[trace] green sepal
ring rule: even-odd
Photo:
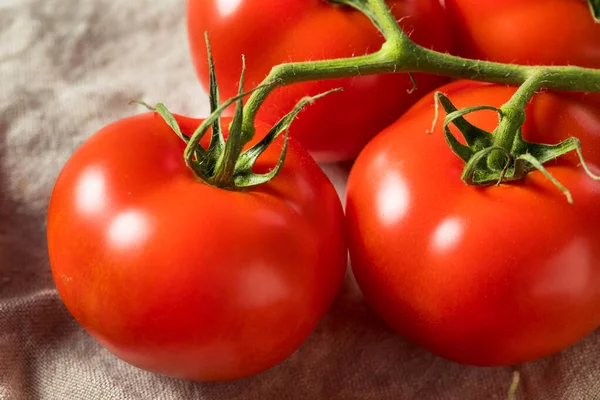
[[[228,138],[223,149],[215,160],[215,178],[218,184],[225,184],[225,180],[229,181],[229,184],[235,184],[234,180],[235,166],[239,160],[237,158],[244,144],[242,140],[243,106],[243,91],[245,79],[245,74],[246,68],[244,55],[242,58],[242,69],[238,89],[238,95],[235,104],[235,109],[233,118],[229,128]]]
[[[230,106],[241,98],[245,97],[252,93],[260,88],[260,86],[227,100],[212,113],[208,116],[194,132],[192,135],[188,144],[188,147],[184,153],[184,158],[188,161],[193,160],[194,156],[195,149],[191,149],[190,143],[195,148],[199,143],[205,134],[216,119],[220,118],[221,114]]]
[[[308,105],[323,97],[332,93],[342,91],[342,88],[337,88],[312,97],[304,97],[298,102],[292,111],[291,111],[278,121],[269,131],[265,137],[251,148],[240,155],[240,164],[254,164],[258,158],[282,132],[287,131],[299,113]]]
[[[470,185],[488,185],[492,183],[498,183],[506,179],[509,179],[513,172],[511,168],[512,158],[511,154],[501,147],[495,146],[491,146],[478,151],[468,160],[462,173],[461,178],[464,182]],[[499,171],[492,170],[487,164],[487,158],[493,151],[499,151],[504,153],[506,157],[506,164],[503,170]]]
[[[588,2],[590,9],[593,18],[596,23],[600,23],[600,0],[588,0]]]
[[[272,127],[264,138],[252,147],[241,154],[237,164],[234,176],[236,186],[241,187],[246,187],[253,186],[264,183],[272,179],[279,171],[283,164],[287,150],[289,131],[291,125],[301,111],[308,105],[323,97],[332,93],[342,91],[340,87],[315,96],[302,98],[291,111],[282,118]],[[270,172],[263,174],[256,174],[252,172],[252,168],[260,156],[273,142],[282,132],[285,132],[285,139],[283,148],[278,163]]]
[[[569,204],[573,204],[573,199],[570,191],[551,174],[549,172],[537,158],[531,154],[526,153],[519,156],[519,160],[522,160],[528,163],[534,168],[538,170],[558,188],[561,190],[566,197]]]
[[[600,178],[591,171],[585,160],[581,151],[581,145],[579,139],[572,137],[557,144],[541,144],[528,142],[523,139],[521,130],[519,130],[515,138],[515,141],[511,152],[516,155],[529,154],[542,164],[544,164],[570,152],[575,151],[578,155],[581,165],[589,176],[595,180],[599,180]],[[525,173],[538,168],[531,164],[526,168]]]
[[[474,154],[483,149],[492,146],[493,142],[493,135],[486,131],[473,125],[463,117],[467,114],[483,110],[492,110],[500,113],[500,110],[495,107],[487,106],[481,106],[469,107],[459,110],[454,105],[445,94],[436,91],[435,96],[436,108],[438,104],[441,104],[447,114],[444,120],[443,126],[444,134],[446,141],[454,153],[465,162],[468,162]],[[453,124],[458,128],[468,145],[463,145],[451,132],[449,124]]]
[[[289,125],[285,129],[284,144],[278,161],[275,167],[268,172],[263,174],[257,174],[251,171],[254,164],[247,166],[245,164],[243,168],[237,168],[234,177],[235,186],[241,188],[245,188],[260,185],[270,181],[279,173],[284,163],[287,153],[289,138]]]
[[[179,138],[183,140],[187,144],[191,138],[183,134],[175,118],[169,111],[163,103],[159,103],[154,106],[152,106],[145,102],[141,100],[133,100],[128,103],[131,104],[139,104],[151,111],[158,113],[172,130],[174,131]]]
[[[209,74],[209,94],[210,114],[214,113],[218,108],[220,103],[220,96],[214,63],[214,61],[209,40],[208,33],[205,31],[205,40],[208,58]],[[210,144],[207,151],[213,155],[221,152],[225,144],[220,118],[215,120],[212,126],[212,134]]]

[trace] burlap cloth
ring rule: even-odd
[[[505,399],[513,371],[509,368],[482,369],[459,366],[436,357],[396,336],[368,309],[350,277],[330,313],[302,348],[283,364],[258,376],[233,383],[201,384],[162,377],[130,367],[103,349],[76,324],[63,306],[55,290],[48,263],[45,235],[46,208],[54,180],[72,151],[102,125],[142,110],[126,104],[131,98],[143,98],[152,102],[163,100],[175,112],[198,116],[207,113],[205,98],[194,75],[186,47],[185,0],[139,1],[117,0],[0,0],[0,398],[14,400],[56,399],[61,400],[94,399],[396,399],[440,400],[451,399]],[[517,398],[532,400],[587,400],[600,399],[600,336],[596,334],[560,355],[520,367],[523,378]],[[328,170],[342,191],[344,176],[337,168]]]

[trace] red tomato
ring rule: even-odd
[[[593,68],[600,68],[600,25],[594,22],[585,0],[504,0],[500,2],[493,0],[445,0],[446,7],[455,20],[457,41],[456,52],[460,55],[471,58],[510,63],[529,64],[560,65],[569,64]]]
[[[49,206],[48,241],[50,260],[57,288],[66,306],[80,324],[101,343],[122,359],[136,366],[168,375],[195,380],[229,380],[260,372],[281,362],[301,345],[327,311],[342,281],[346,265],[346,249],[343,231],[343,212],[339,198],[329,180],[305,151],[291,140],[284,166],[278,176],[267,184],[244,191],[226,191],[198,182],[183,161],[183,143],[158,115],[151,113],[122,120],[102,129],[79,148],[65,166],[56,183]],[[276,164],[283,141],[279,139],[260,157],[254,172],[266,172]],[[177,116],[184,133],[190,134],[201,121]]]
[[[405,115],[375,138],[359,156],[350,174],[347,191],[347,220],[353,271],[366,299],[378,314],[403,336],[441,356],[461,363],[484,366],[516,364],[555,353],[578,341],[600,325],[600,184],[585,174],[574,153],[547,164],[547,169],[572,192],[575,204],[570,206],[563,194],[539,172],[531,172],[522,182],[488,187],[468,187],[460,178],[464,163],[447,148],[439,121],[432,136],[425,133],[434,117],[433,96],[426,96]],[[580,137],[588,163],[600,173],[600,110],[573,98],[563,98],[555,94],[536,95],[528,110],[523,132],[526,141],[556,143],[571,136]],[[484,104],[500,106],[515,92],[515,88],[460,81],[441,88],[459,108]],[[490,132],[497,124],[497,114],[488,111],[468,115],[468,120]]]
[[[204,37],[205,30],[209,35],[223,98],[230,98],[236,94],[241,68],[241,54],[246,56],[248,70],[246,75],[247,89],[258,86],[276,64],[297,61],[310,61],[363,55],[378,50],[384,40],[367,18],[355,10],[332,5],[323,0],[188,0],[189,37],[193,59],[204,88],[208,87],[208,68]],[[338,87],[344,87],[344,92],[321,99],[303,112],[291,128],[291,134],[319,161],[339,161],[353,158],[375,134],[391,123],[424,94],[443,83],[446,78],[415,74],[419,89],[411,94],[406,93],[412,86],[407,74],[388,74],[376,76],[369,76],[302,83],[278,89],[271,94],[258,114],[261,120],[271,125],[292,109],[298,100],[307,95],[314,95]],[[398,18],[409,16],[402,20],[402,25],[415,41],[425,46],[445,51],[450,44],[442,9],[437,0],[390,0],[389,4]]]

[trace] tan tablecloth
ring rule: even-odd
[[[0,398],[13,400],[142,399],[371,399],[460,400],[505,399],[511,380],[511,368],[482,369],[459,366],[435,357],[396,336],[368,309],[350,278],[331,311],[305,345],[282,365],[258,376],[234,383],[200,384],[166,378],[132,368],[103,349],[76,324],[61,304],[53,285],[48,263],[45,236],[46,207],[55,177],[73,150],[100,127],[116,119],[142,111],[126,103],[132,98],[143,98],[150,102],[164,101],[173,111],[190,115],[204,115],[207,109],[205,98],[195,78],[187,50],[183,0],[141,1],[111,0],[0,0]],[[594,335],[561,355],[520,367],[523,375],[518,399],[541,400],[600,400],[600,336]],[[329,172],[341,189],[343,185],[343,173],[331,167]]]

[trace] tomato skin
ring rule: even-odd
[[[222,10],[224,2],[216,0],[188,0],[188,24],[191,53],[199,77],[205,88],[208,88],[208,67],[204,33],[208,31],[223,99],[236,95],[241,69],[241,54],[246,56],[246,89],[259,86],[274,65],[296,61],[311,61],[363,55],[378,50],[384,41],[369,20],[357,11],[332,5],[323,0],[240,0],[234,9]],[[345,91],[321,99],[302,113],[292,126],[290,132],[318,161],[325,162],[353,159],[371,138],[397,118],[422,95],[445,82],[447,78],[415,74],[419,89],[411,94],[406,93],[413,85],[406,74],[387,74],[301,83],[277,89],[271,93],[258,114],[260,120],[272,124],[292,109],[303,96],[319,94],[334,88],[343,87]],[[388,2],[398,18],[408,15],[401,23],[415,41],[422,45],[444,51],[450,48],[450,40],[442,9],[437,0],[394,0]]]
[[[438,355],[460,363],[482,366],[511,365],[553,354],[575,343],[600,325],[600,184],[587,176],[573,154],[547,164],[547,169],[572,192],[575,204],[569,205],[563,194],[539,172],[530,173],[522,182],[481,188],[466,186],[460,178],[464,164],[446,145],[439,121],[432,136],[425,133],[434,117],[432,96],[426,96],[405,115],[375,138],[358,157],[348,179],[346,212],[352,268],[366,300],[389,325],[403,336]],[[525,140],[555,143],[572,135],[581,138],[584,156],[598,174],[600,163],[600,109],[574,98],[547,93],[536,96],[529,106],[523,132]],[[459,108],[484,104],[500,106],[514,93],[515,88],[470,82],[459,81],[441,88]],[[496,113],[484,111],[466,117],[474,124],[490,131],[497,125]]]
[[[278,176],[267,184],[245,191],[225,191],[198,182],[183,161],[183,143],[157,114],[150,113],[122,120],[103,128],[74,153],[57,180],[50,203],[47,229],[50,260],[57,288],[66,306],[80,324],[101,343],[122,359],[138,367],[175,377],[206,381],[235,379],[260,372],[281,362],[301,345],[327,311],[342,281],[346,266],[346,247],[343,229],[343,209],[334,188],[317,165],[299,145],[291,141],[284,166]],[[275,166],[283,141],[279,139],[260,157],[254,171],[265,172]],[[176,116],[185,134],[190,134],[201,121]]]
[[[445,0],[447,11],[455,21],[456,37],[455,53],[470,58],[510,63],[537,65],[575,65],[592,68],[600,68],[600,26],[594,22],[585,0],[505,0],[501,2],[490,0]]]

